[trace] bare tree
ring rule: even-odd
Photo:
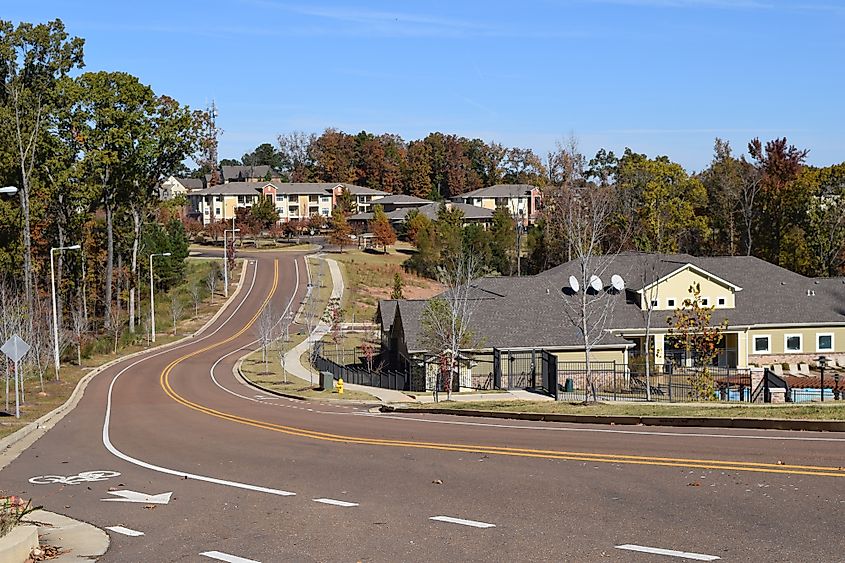
[[[207,289],[209,290],[211,302],[212,306],[214,303],[214,296],[218,281],[218,273],[216,269],[212,268],[206,277],[205,281]]]
[[[175,295],[173,295],[170,301],[169,308],[172,324],[173,335],[175,336],[177,332],[177,326],[178,322],[181,318],[184,310],[184,303]]]
[[[198,283],[194,283],[189,290],[191,298],[194,308],[194,317],[198,317],[198,310],[199,306],[202,301],[201,289]]]
[[[441,369],[434,392],[435,401],[439,401],[439,388],[443,377],[442,384],[446,386],[447,400],[451,400],[454,373],[459,369],[460,350],[473,347],[474,337],[471,329],[472,317],[478,302],[473,296],[475,290],[472,281],[479,275],[479,263],[474,255],[461,252],[438,269],[438,279],[446,287],[446,291],[428,302],[421,317],[422,337],[427,347],[438,352]]]
[[[277,326],[277,319],[269,303],[263,307],[256,324],[256,332],[259,343],[262,349],[262,358],[264,365],[264,371],[268,372],[267,357],[267,348],[273,341],[274,332]]]
[[[113,353],[117,353],[120,337],[123,331],[123,327],[127,319],[119,307],[112,307],[109,312],[108,325],[113,341]]]
[[[610,248],[610,227],[617,203],[615,185],[595,186],[584,181],[584,160],[578,151],[576,141],[572,138],[565,149],[567,155],[562,159],[566,164],[563,184],[548,191],[544,200],[544,211],[549,227],[555,230],[555,235],[567,241],[570,255],[576,266],[574,274],[578,287],[577,292],[572,288],[563,293],[564,308],[568,322],[579,334],[585,357],[585,384],[593,399],[597,400],[597,392],[592,375],[592,351],[607,335],[606,329],[616,301],[614,291],[594,287],[608,273],[625,237],[621,236],[613,243],[615,248]]]
[[[78,307],[72,310],[73,342],[76,346],[77,352],[77,365],[81,367],[81,347],[83,340],[83,336],[87,331],[87,325],[84,312],[80,307]]]
[[[740,170],[741,181],[739,197],[739,207],[744,225],[745,235],[746,255],[750,257],[752,252],[753,232],[759,209],[756,199],[762,190],[762,175],[759,169],[749,163],[743,158],[741,161],[741,172]]]

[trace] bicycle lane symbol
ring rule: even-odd
[[[108,480],[110,478],[120,476],[119,472],[103,470],[87,471],[81,472],[75,475],[66,476],[56,475],[45,475],[30,478],[28,481],[33,484],[42,485],[52,484],[73,485],[89,482],[95,482]]]

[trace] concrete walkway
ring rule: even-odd
[[[455,402],[498,401],[513,400],[540,401],[554,401],[553,397],[535,393],[529,391],[517,389],[499,392],[459,393],[453,393],[451,400]],[[411,393],[415,398],[418,403],[427,404],[435,402],[432,393],[420,394]],[[440,397],[441,402],[446,400],[446,392],[441,392]]]
[[[300,359],[313,343],[320,341],[330,330],[330,325],[321,320],[308,337],[285,354],[285,362],[286,370],[295,376],[307,381],[318,381],[318,374],[309,367],[302,364]],[[407,402],[412,402],[412,399],[400,391],[360,385],[345,383],[346,389],[365,392],[376,397],[384,403]],[[315,258],[323,260],[328,264],[332,283],[330,298],[342,298],[345,287],[339,265],[336,261],[317,254]]]

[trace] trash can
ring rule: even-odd
[[[320,374],[320,390],[332,390],[334,387],[334,376],[331,372],[323,371]]]
[[[572,378],[566,378],[565,380],[564,391],[569,393],[574,392],[574,382]]]

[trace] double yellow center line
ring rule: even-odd
[[[221,411],[189,400],[175,392],[170,383],[170,375],[176,366],[188,359],[231,342],[251,328],[276,291],[279,279],[279,264],[277,258],[274,262],[274,274],[271,289],[256,313],[238,332],[219,342],[204,347],[179,357],[166,366],[160,376],[160,385],[167,395],[177,402],[188,408],[204,414],[232,422],[298,437],[339,443],[363,445],[409,448],[531,458],[552,459],[574,461],[703,469],[833,477],[845,477],[845,469],[838,467],[760,463],[755,462],[644,456],[504,447],[368,438],[321,432],[253,419]]]

